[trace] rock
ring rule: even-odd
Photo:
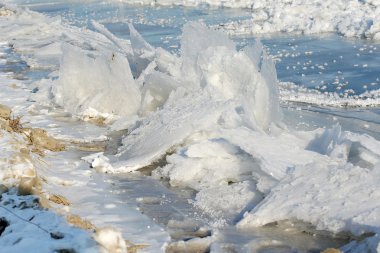
[[[5,230],[8,225],[9,227],[9,223],[5,218],[1,217],[0,220],[0,237]]]

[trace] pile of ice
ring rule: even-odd
[[[330,128],[304,132],[291,130],[284,126],[279,106],[278,87],[274,65],[259,43],[238,51],[235,44],[224,34],[207,28],[199,23],[188,23],[183,30],[180,56],[170,54],[162,49],[151,47],[130,25],[131,49],[126,54],[135,82],[141,93],[141,103],[136,115],[124,116],[110,127],[115,130],[128,127],[128,134],[122,139],[122,145],[115,156],[96,155],[87,160],[95,167],[111,172],[129,172],[143,168],[165,157],[167,164],[152,171],[155,178],[166,178],[172,186],[190,187],[196,190],[194,204],[213,217],[215,226],[237,223],[238,229],[247,229],[282,220],[300,221],[312,223],[317,229],[339,232],[349,232],[356,236],[371,233],[380,234],[380,225],[376,218],[379,214],[380,206],[376,201],[379,188],[378,172],[380,159],[380,142],[370,136],[343,131],[338,124]],[[375,250],[379,242],[377,235],[358,244],[352,243],[345,249],[356,250]],[[95,24],[102,33],[110,37],[104,27]],[[129,109],[127,98],[124,107]],[[126,80],[130,80],[128,72]]]
[[[252,19],[231,22],[225,24],[221,24],[221,28],[227,30],[232,34],[238,35],[245,34],[259,34],[279,32],[290,32],[308,34],[332,32],[336,33],[349,37],[369,38],[370,39],[380,40],[380,2],[377,0],[327,0],[259,0],[233,0],[229,1],[221,0],[148,0],[128,0],[127,3],[134,4],[157,5],[173,5],[194,6],[205,5],[235,8],[248,8],[252,10]]]
[[[266,1],[262,0],[260,1],[253,1],[252,6],[252,19],[237,21],[239,22],[232,22],[222,25],[222,29],[226,29],[232,34],[261,34],[278,32],[310,34],[331,32],[340,34],[349,37],[367,38],[369,39],[380,40],[380,2],[376,0],[368,0],[364,1],[354,0],[340,0],[336,1],[314,0],[292,0],[288,1],[280,0],[274,0]]]
[[[25,9],[7,5],[0,8],[7,15],[1,16],[0,29],[2,34],[1,41],[9,46],[13,50],[21,55],[21,59],[26,62],[30,69],[46,70],[51,72],[48,79],[39,80],[33,84],[35,91],[40,91],[31,95],[30,100],[37,101],[45,105],[58,104],[73,114],[90,118],[100,116],[104,118],[112,118],[112,114],[122,116],[136,113],[140,102],[140,91],[133,92],[134,81],[130,73],[131,85],[128,84],[127,75],[131,72],[126,58],[115,50],[115,45],[102,35],[88,30],[64,25],[59,17],[50,17]],[[121,100],[125,101],[127,95],[129,98],[129,108],[122,108]],[[60,85],[52,86],[50,80],[59,77]],[[92,93],[89,92],[88,86],[92,86]],[[107,89],[109,93],[105,92],[105,85],[109,85]],[[120,47],[128,47],[121,44]]]
[[[207,105],[211,106],[221,113],[232,105],[236,106],[240,103],[241,111],[245,113],[244,121],[256,128],[268,129],[271,123],[278,121],[280,116],[274,66],[271,61],[257,61],[259,57],[267,58],[260,44],[255,47],[247,48],[243,51],[236,51],[234,43],[221,33],[207,29],[204,25],[193,23],[186,26],[182,45],[182,58],[173,55],[160,48],[156,49],[147,44],[137,32],[130,25],[132,49],[121,48],[115,38],[111,37],[104,27],[94,22],[95,27],[118,44],[118,50],[103,50],[103,56],[98,52],[77,47],[63,44],[58,78],[50,90],[50,96],[55,102],[74,114],[83,114],[89,110],[98,111],[101,115],[112,114],[131,119],[138,115],[142,116],[149,115],[164,107],[174,115],[180,113],[184,110],[188,110],[189,114],[182,117],[194,123],[197,118],[213,116],[217,121],[218,114],[210,115]],[[199,38],[198,44],[194,44],[191,40],[195,36]],[[184,127],[191,133],[194,127],[189,125]],[[207,38],[206,34],[212,34],[211,39]],[[169,117],[166,112],[162,117]],[[260,75],[260,71],[268,75]],[[180,121],[179,117],[173,117]]]

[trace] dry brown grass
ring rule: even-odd
[[[87,230],[93,230],[96,228],[92,223],[87,220],[81,218],[80,216],[76,215],[67,215],[66,218],[67,222],[76,227]]]
[[[340,253],[342,252],[338,249],[332,248],[328,248],[323,251],[320,253]]]
[[[18,116],[18,117],[11,119],[8,120],[9,126],[12,132],[21,133],[23,129],[21,122],[21,117]]]
[[[32,150],[33,152],[38,154],[43,155],[45,150],[54,151],[52,152],[57,152],[65,150],[65,145],[58,140],[53,137],[49,136],[45,130],[37,128],[27,128],[29,129],[24,129],[23,133],[27,136],[29,143],[33,146]]]
[[[131,245],[133,246],[128,246],[127,248],[127,252],[130,253],[135,253],[139,252],[139,250],[143,249],[149,246],[147,245]]]
[[[75,141],[71,141],[71,142],[67,144],[67,146],[81,151],[92,152],[101,152],[105,151],[106,147],[106,142],[101,141],[91,142],[85,142]]]
[[[69,206],[70,205],[69,201],[64,197],[65,196],[59,195],[54,194],[49,196],[49,201],[53,202],[59,205]]]

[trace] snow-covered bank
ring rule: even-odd
[[[44,153],[46,146],[51,140],[42,140],[42,136],[38,137],[32,135],[33,129],[23,129],[17,118],[12,119],[11,110],[7,107],[1,104],[0,123],[1,127],[0,134],[1,166],[0,164],[0,215],[1,219],[0,246],[4,252],[46,252],[61,251],[92,252],[100,252],[99,246],[91,236],[90,232],[70,226],[64,218],[42,207],[48,205],[47,201],[41,194],[42,189],[41,186],[40,178],[37,174],[37,162],[40,158],[40,154]]]
[[[38,199],[33,196],[18,196],[14,193],[12,194],[2,193],[0,202],[1,232],[0,247],[3,252],[31,252],[40,253],[63,252],[101,252],[97,244],[91,237],[89,233],[81,229],[72,227],[61,217],[50,211],[41,208],[38,203]]]
[[[14,55],[20,55],[28,64],[27,71],[38,71],[42,69],[51,74],[49,79],[37,79],[37,83],[31,84],[34,80],[15,80],[15,76],[22,76],[23,68],[19,74],[17,68],[6,73],[0,72],[0,81],[2,88],[0,95],[1,102],[12,108],[12,115],[7,115],[7,120],[16,123],[6,124],[1,119],[1,142],[2,155],[0,173],[1,183],[7,187],[20,187],[28,190],[25,194],[37,194],[52,210],[41,209],[34,201],[34,197],[30,196],[26,204],[12,205],[9,212],[4,209],[1,216],[10,223],[0,239],[1,248],[9,248],[9,252],[24,252],[27,246],[38,252],[52,252],[56,250],[73,250],[77,252],[129,252],[142,248],[149,252],[160,252],[161,248],[169,240],[168,233],[134,208],[120,203],[116,196],[109,195],[108,182],[94,170],[89,170],[87,163],[83,162],[80,158],[94,151],[104,150],[106,128],[85,123],[57,108],[52,93],[51,79],[57,76],[62,53],[61,42],[68,42],[80,47],[103,47],[99,51],[106,51],[111,44],[101,35],[87,31],[62,25],[58,18],[49,18],[40,14],[15,7],[7,7],[0,18],[1,39],[0,50],[1,64],[12,66]],[[52,135],[64,146],[54,152],[36,149],[30,142],[34,137],[28,133],[34,128],[44,128],[37,132]],[[29,225],[25,231],[23,224],[30,222],[14,217],[14,213],[27,219],[35,215],[38,219],[37,226]],[[12,190],[11,195],[3,197],[19,202],[24,200]],[[57,229],[66,239],[50,237],[46,231],[55,233]],[[100,116],[89,109],[86,120]],[[8,133],[9,125],[14,126],[20,132]],[[67,222],[74,224],[82,229],[68,225]],[[34,233],[35,237],[28,236],[29,232]],[[117,204],[121,206],[117,208],[111,208]],[[78,109],[78,115],[84,116]],[[38,182],[36,190],[33,184]],[[107,113],[101,116],[108,117]]]

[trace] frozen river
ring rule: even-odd
[[[16,27],[1,36],[0,72],[10,83],[16,80],[25,85],[23,96],[30,96],[18,106],[15,100],[10,103],[34,125],[50,129],[53,135],[68,141],[76,140],[99,143],[106,146],[102,153],[71,150],[46,160],[63,172],[41,172],[45,177],[74,177],[78,172],[78,186],[66,192],[73,201],[72,212],[92,221],[97,225],[116,226],[127,239],[150,245],[142,250],[153,252],[320,252],[327,248],[341,248],[346,252],[376,252],[380,239],[379,200],[380,138],[380,44],[378,40],[344,37],[336,33],[305,34],[275,31],[255,35],[232,30],[228,24],[244,24],[254,16],[251,9],[225,8],[204,4],[194,7],[149,5],[133,5],[117,1],[41,1],[13,0],[8,1],[44,15],[35,18],[27,16],[15,20]],[[77,120],[101,118],[107,124],[98,126]],[[49,185],[48,189],[59,191],[65,196],[65,189]],[[84,197],[74,195],[84,184]],[[271,64],[271,58],[275,63],[278,82]],[[256,42],[260,40],[265,47],[263,52]],[[7,31],[7,25],[0,25],[0,32]],[[121,80],[130,83],[125,91]],[[51,17],[51,24],[40,23]],[[79,206],[84,203],[90,209],[84,210]],[[98,104],[93,116],[90,109]],[[2,98],[9,102],[6,91]],[[222,31],[228,31],[230,40]]]

